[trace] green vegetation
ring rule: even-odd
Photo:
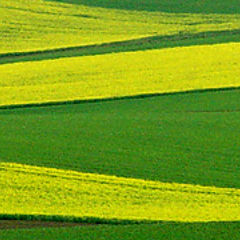
[[[184,33],[166,36],[155,36],[136,39],[130,40],[113,42],[109,43],[75,47],[63,48],[50,50],[30,52],[14,53],[10,54],[10,53],[0,55],[0,64],[1,64],[30,61],[35,61],[52,59],[73,57],[82,56],[90,56],[110,53],[129,52],[142,50],[157,49],[168,48],[197,45],[206,45],[220,43],[240,42],[240,30],[231,30],[229,31],[213,31],[197,33],[194,34]]]
[[[109,220],[115,219],[121,223],[121,220],[143,221],[173,221],[186,222],[209,221],[226,221],[240,220],[240,190],[227,188],[205,187],[195,185],[158,182],[125,178],[95,174],[81,173],[75,171],[59,170],[47,168],[7,163],[0,163],[0,168],[1,172],[0,179],[0,200],[1,204],[0,209],[1,214],[6,215],[16,215],[17,219],[19,214],[38,216],[44,215],[49,216],[59,216],[67,220],[72,217],[82,218],[87,220],[93,218]]]
[[[0,219],[34,219],[99,223],[109,223],[105,225],[56,229],[0,230],[0,240],[23,239],[56,239],[113,240],[148,239],[205,239],[239,239],[239,195],[240,181],[237,173],[240,168],[239,153],[240,111],[239,103],[240,95],[239,65],[240,45],[240,15],[239,0],[31,0],[7,0],[0,3],[0,180]],[[131,222],[144,223],[124,226],[111,224]],[[164,220],[158,224],[147,224],[150,220]],[[99,99],[116,97],[121,100],[112,101]],[[31,108],[22,104],[39,105]],[[180,93],[175,92],[189,90],[194,92]],[[195,221],[218,221],[204,223]],[[207,87],[216,90],[206,91]]]
[[[239,0],[176,0],[172,1],[166,0],[115,0],[109,1],[101,0],[95,1],[97,0],[56,0],[54,1],[76,4],[78,4],[97,7],[112,8],[122,9],[146,11],[152,11],[184,13],[202,13],[207,14],[211,13],[226,14],[233,14],[240,13],[239,4]]]
[[[2,23],[0,29],[0,53],[10,53],[52,49],[64,47],[69,47],[116,41],[135,39],[144,37],[155,36],[173,35],[184,32],[190,34],[209,31],[240,30],[240,15],[236,14],[187,14],[175,13],[173,8],[171,13],[123,10],[101,8],[74,4],[65,4],[54,1],[35,0],[30,2],[27,0],[9,0],[1,2],[0,13],[0,20]],[[91,1],[97,3],[105,2],[109,6],[117,1]],[[236,3],[234,9],[237,14],[238,5]],[[124,4],[131,6],[128,2],[120,1]],[[133,4],[138,2],[130,0]],[[155,8],[158,3],[152,6]],[[82,2],[84,5],[88,2]]]
[[[0,123],[1,160],[5,162],[15,162],[34,165],[77,170],[83,172],[89,172],[128,177],[156,180],[167,182],[173,182],[197,184],[222,187],[240,187],[240,181],[236,173],[240,167],[239,158],[239,106],[240,90],[234,90],[170,95],[141,99],[130,99],[115,101],[91,103],[40,108],[5,110],[0,111],[1,125]]]
[[[137,225],[119,226],[103,225],[82,227],[51,229],[6,230],[0,232],[0,240],[11,240],[22,239],[23,235],[25,240],[48,240],[52,239],[71,240],[122,240],[144,240],[148,239],[155,240],[184,240],[188,239],[195,240],[208,240],[212,239],[217,240],[239,240],[240,236],[239,230],[240,226],[240,222],[225,222],[203,223],[183,223],[165,222],[165,223],[149,225]]]
[[[195,46],[191,47],[154,50],[92,56],[59,59],[33,62],[0,65],[0,105],[10,105],[32,103],[39,103],[56,101],[81,100],[117,97],[145,94],[173,92],[200,89],[231,87],[238,87],[240,84],[240,64],[239,60],[240,50],[240,43],[228,43],[230,44]]]

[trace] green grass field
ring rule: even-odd
[[[44,240],[54,239],[69,240],[96,240],[94,239],[103,240],[123,240],[121,239],[130,240],[144,240],[148,239],[157,240],[171,240],[175,239],[180,240],[188,239],[195,240],[201,240],[212,239],[227,240],[230,238],[233,240],[238,240],[240,236],[239,232],[240,222],[225,222],[203,223],[175,223],[167,222],[160,224],[155,224],[147,225],[143,224],[139,225],[118,226],[105,225],[82,227],[75,227],[70,230],[69,228],[51,229],[40,229],[18,230],[11,230],[1,231],[0,238],[2,240],[11,240],[22,239],[23,235],[25,240],[31,240],[35,239]]]
[[[52,167],[112,175],[170,182],[188,183],[224,187],[240,187],[240,182],[236,172],[240,166],[238,148],[239,134],[239,104],[240,90],[235,90],[169,95],[150,98],[114,101],[28,109],[0,110],[1,123],[0,127],[1,159],[5,162],[15,162],[27,164]]]
[[[85,5],[90,6],[94,6],[106,8],[112,8],[134,10],[143,11],[141,10],[148,11],[156,11],[172,13],[172,12],[181,13],[201,13],[208,14],[212,13],[217,14],[233,14],[240,13],[240,9],[236,7],[240,4],[237,0],[225,1],[227,0],[206,0],[202,1],[194,0],[176,0],[172,1],[164,0],[114,0],[110,2],[107,2],[103,0],[96,1],[94,0],[56,0],[54,1],[69,3]]]
[[[33,219],[87,222],[95,225],[51,229],[18,229],[2,230],[0,220],[0,240],[23,239],[82,239],[87,240],[174,239],[239,239],[239,197],[240,181],[238,175],[240,164],[239,143],[240,109],[239,105],[240,93],[239,63],[240,45],[240,6],[238,0],[110,0],[5,0],[0,5],[0,219]]]

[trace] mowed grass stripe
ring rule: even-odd
[[[205,187],[194,185],[155,182],[110,176],[82,173],[71,171],[35,167],[10,163],[0,163],[1,174],[0,179],[1,188],[0,190],[1,214],[55,215],[70,217],[94,217],[102,219],[135,220],[158,220],[187,222],[202,221],[226,221],[239,220],[240,216],[240,190],[236,189],[228,189],[212,187]]]

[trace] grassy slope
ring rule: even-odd
[[[146,181],[126,178],[120,178],[103,175],[93,174],[86,174],[72,171],[68,171],[14,164],[4,163],[0,163],[1,176],[0,177],[0,203],[1,201],[0,212],[3,215],[38,215],[59,216],[68,219],[72,217],[87,218],[126,220],[153,221],[157,220],[187,222],[212,221],[231,221],[240,220],[240,189],[205,187],[186,184],[166,183]]]
[[[90,7],[80,5],[62,4],[54,1],[52,2],[40,0],[35,0],[30,2],[27,0],[9,0],[1,3],[0,14],[0,20],[2,23],[0,29],[0,53],[19,52],[35,50],[83,45],[129,39],[155,35],[167,35],[176,34],[183,31],[188,33],[239,29],[240,27],[239,15],[213,14],[179,14],[175,13],[149,12],[145,11],[141,12],[126,10],[109,9]]]
[[[89,6],[94,6],[108,8],[112,8],[134,10],[157,11],[167,12],[188,13],[198,13],[211,14],[209,13],[233,14],[240,13],[239,4],[239,0],[206,0],[202,1],[196,0],[176,0],[172,1],[166,0],[115,0],[111,1],[99,0],[98,1],[94,0],[49,0],[52,1],[63,2],[67,3],[78,4],[83,4]]]
[[[13,239],[20,238],[19,235],[22,237],[24,234],[24,239],[31,239],[36,236],[38,236],[38,239],[48,239],[53,238],[70,239],[71,236],[73,240],[78,238],[76,237],[87,239],[123,239],[136,239],[136,237],[139,239],[147,239],[145,238],[155,239],[153,238],[160,239],[161,237],[164,239],[208,239],[212,238],[217,239],[237,239],[239,238],[239,225],[234,223],[215,223],[213,224],[189,224],[185,225],[179,224],[171,224],[166,227],[166,225],[162,226],[164,227],[158,225],[154,226],[143,226],[115,227],[107,226],[103,228],[93,229],[90,232],[89,229],[83,229],[79,228],[68,230],[47,230],[43,234],[43,230],[32,230],[28,231],[24,230],[16,232],[11,231],[7,232],[1,232],[0,239]],[[160,6],[158,1],[147,1],[146,4],[141,4],[137,5],[138,8],[142,8],[144,5],[144,10],[155,10],[159,11],[158,7],[162,8],[159,10],[168,12],[173,10],[173,8],[175,12],[191,12],[214,13],[238,13],[239,10],[238,5],[238,1],[204,1],[203,4],[195,4],[200,1],[191,1],[191,5],[185,1],[179,5],[179,1],[175,1],[176,5],[169,5],[169,1],[165,2],[161,1],[164,5]],[[234,173],[234,168],[232,164],[236,163],[238,157],[236,151],[231,148],[234,151],[231,151],[223,157],[221,157],[221,160],[225,159],[226,162],[227,156],[234,156],[231,164],[227,164],[227,168],[223,161],[221,165],[216,171],[220,173],[214,174],[213,178],[210,181],[208,175],[207,180],[199,179],[204,183],[210,184],[213,183],[219,185],[231,186],[235,186],[239,187],[237,179]],[[50,47],[53,48],[61,46],[70,46],[77,43],[79,45],[85,41],[86,43],[90,40],[87,33],[86,37],[79,42],[79,38],[74,30],[74,34],[78,39],[71,38],[70,44],[68,38],[64,45],[63,45],[62,40],[64,37],[62,33],[57,29],[57,34],[50,36],[51,42],[48,37],[47,40],[41,47],[42,48]],[[8,51],[22,51],[22,47],[30,44],[31,48],[25,47],[25,50],[39,49],[39,42],[33,39],[27,42],[26,45],[25,39],[21,40],[22,36],[20,34],[18,44],[13,45],[14,39],[10,39],[9,34],[2,42],[1,46],[3,46],[3,52]],[[222,103],[217,106],[223,106],[226,110],[228,107],[237,110],[237,102],[240,96],[233,94],[233,96],[225,95],[226,99],[229,106],[225,105],[222,97],[217,97],[214,101],[214,103],[220,99],[222,99]],[[216,121],[218,122],[217,127],[218,128],[224,127],[226,122],[234,122],[233,117],[229,117],[234,113],[228,114],[228,117],[223,117],[224,113],[215,113],[221,115],[220,120],[211,120],[207,121],[207,123]],[[115,6],[110,6],[108,1],[108,6],[103,7],[118,8],[126,8],[127,5],[132,9],[136,7],[136,5],[130,4],[126,1],[121,1],[121,4],[117,1],[111,1]],[[6,145],[6,141],[10,140],[14,145],[19,143],[20,138],[13,140],[8,134],[7,138],[2,136],[5,148],[3,153],[0,148],[0,156],[6,156],[6,152],[9,145]],[[34,36],[39,37],[38,33],[34,35],[32,30],[31,34],[27,34],[27,28],[23,28],[26,21],[21,24],[22,32],[29,37]],[[234,126],[236,131],[237,127],[236,123],[232,128],[224,131],[221,135],[225,135],[229,131],[231,132],[230,136],[233,136]],[[9,16],[14,15],[16,16],[19,11],[12,11],[12,13],[5,11],[7,10],[3,8],[2,17],[5,12]],[[12,125],[10,120],[11,127],[10,132],[16,131],[21,132],[21,127],[19,127]],[[207,154],[209,157],[208,161],[210,162],[210,155],[214,153],[213,152],[210,154],[205,151],[198,156],[206,158]],[[11,154],[17,156],[22,156],[22,154],[26,149],[26,145],[21,153],[20,147],[16,153]],[[85,4],[90,6],[96,4],[96,2],[89,0],[84,0]],[[224,169],[231,172],[230,174],[228,171],[227,178],[225,175],[224,178],[221,184],[221,169],[223,175],[226,173],[223,169]],[[227,41],[231,41],[232,37],[227,35],[223,38],[220,37],[217,41],[222,42],[225,37],[227,38]],[[35,121],[34,116],[32,116],[32,121],[27,121],[35,126],[38,126]],[[10,33],[11,34],[18,31],[20,29],[12,27]],[[101,6],[107,2],[105,1],[98,1],[98,5]],[[203,39],[197,42],[208,42],[210,39]],[[191,39],[187,41],[190,42],[190,45],[198,43],[191,40]],[[38,116],[41,120],[41,116],[33,111],[31,114]],[[30,141],[26,138],[24,143],[31,145]],[[7,118],[12,120],[17,118],[19,121],[19,116]],[[229,145],[229,141],[224,145],[228,147],[223,150],[226,152]],[[50,150],[46,144],[45,154]],[[44,34],[40,36],[45,39],[48,34]],[[51,40],[52,39],[56,39],[57,36],[57,39],[61,39],[60,43],[55,40]],[[212,104],[209,101],[205,106],[210,107],[208,106]],[[9,22],[4,26],[9,29]],[[105,36],[100,39],[101,42],[103,38],[108,40],[106,36]],[[191,152],[191,156],[199,154]],[[202,140],[199,145],[205,145]],[[234,179],[231,185],[231,176]],[[63,151],[62,154],[66,156],[66,152]],[[169,176],[167,180],[171,179],[173,176]],[[35,133],[33,131],[33,136],[38,131],[36,129]],[[49,25],[49,19],[45,22]],[[111,35],[111,41],[115,39]],[[101,132],[98,132],[97,136],[100,136]],[[213,139],[215,141],[219,143],[219,140]],[[218,165],[220,161],[213,164]],[[181,176],[177,179],[184,179]],[[84,19],[79,19],[80,23]],[[222,29],[227,29],[225,25]],[[214,38],[212,42],[217,42]],[[111,168],[110,172],[115,172]],[[182,169],[182,175],[184,175],[184,171]],[[234,41],[238,41],[236,36],[235,39]],[[68,36],[73,36],[73,34],[69,34]],[[157,44],[156,48],[157,47],[162,44]],[[51,115],[49,112],[45,115]],[[4,123],[2,124],[6,124],[6,117]],[[55,130],[59,129],[57,125]],[[35,140],[37,140],[37,136],[35,135]],[[221,143],[219,144],[222,146],[225,144]],[[213,166],[210,167],[212,171],[213,170]],[[188,177],[186,178],[189,180],[192,178]],[[229,104],[230,99],[233,101]],[[214,159],[218,159],[217,158],[216,154]],[[119,36],[115,38],[119,40]],[[145,46],[141,46],[141,48],[145,48]],[[187,131],[187,135],[189,135],[189,131]],[[67,148],[71,148],[70,144]],[[217,181],[213,181],[214,177]],[[10,45],[5,43],[10,42]],[[195,101],[194,98],[190,101]],[[68,163],[68,168],[71,168]],[[129,174],[130,169],[126,174]],[[225,19],[224,22],[229,21]],[[179,130],[180,132],[180,126],[178,126]],[[207,136],[211,135],[209,132]],[[100,148],[98,154],[101,152]],[[222,18],[221,15],[218,19]],[[2,34],[0,37],[3,39]],[[187,105],[186,101],[184,105]],[[237,139],[234,136],[233,139]],[[63,20],[61,18],[61,23]],[[210,130],[210,125],[208,129]],[[88,135],[85,133],[86,137]],[[235,142],[237,145],[237,140]],[[39,153],[41,151],[38,149]],[[50,165],[52,163],[47,163]],[[195,173],[197,171],[195,168]],[[231,3],[231,6],[228,4]],[[41,135],[41,132],[38,133]],[[167,45],[170,43],[166,43]],[[199,118],[197,121],[199,122]],[[213,143],[211,147],[214,145]],[[218,176],[216,179],[216,175]],[[133,2],[135,3],[138,1]],[[62,26],[58,27],[61,28]]]
[[[188,239],[195,240],[208,240],[212,239],[217,240],[239,240],[240,236],[239,230],[240,226],[240,223],[236,222],[201,223],[174,223],[168,222],[168,223],[149,225],[111,226],[105,226],[101,225],[97,226],[81,227],[71,228],[49,229],[14,230],[1,231],[0,236],[0,240],[11,240],[22,239],[23,235],[25,240],[31,240],[35,239],[42,240],[56,239],[67,240],[117,240],[144,240],[148,239],[155,240],[184,240]]]
[[[34,62],[7,64],[0,66],[0,105],[4,105],[58,101],[72,100],[77,99],[93,99],[155,93],[182,91],[199,89],[240,86],[240,64],[239,60],[240,50],[240,43],[229,44],[200,46],[180,48],[144,51],[140,52],[111,54],[96,56],[91,56],[59,59]]]
[[[1,144],[0,153],[1,160],[36,165],[79,170],[85,172],[92,172],[129,177],[149,179],[170,182],[188,183],[206,185],[213,185],[223,187],[240,187],[240,182],[236,173],[240,167],[239,160],[239,104],[240,90],[226,91],[171,95],[135,100],[126,100],[41,108],[6,110],[1,110],[0,139]]]

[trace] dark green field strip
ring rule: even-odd
[[[70,223],[88,224],[92,224],[96,225],[99,224],[104,225],[102,224],[113,225],[126,225],[147,224],[153,224],[160,223],[163,221],[143,220],[139,220],[117,219],[108,219],[93,217],[80,217],[70,216],[50,215],[34,215],[14,214],[0,214],[0,220],[11,220],[16,221],[14,220],[23,221],[36,221],[49,222]]]
[[[145,11],[154,11],[184,13],[202,13],[207,14],[211,13],[232,14],[240,13],[240,5],[239,0],[176,0],[172,1],[166,0],[117,0],[111,1],[101,0],[95,1],[97,0],[47,0],[50,1],[54,1],[75,4],[79,4],[89,6],[121,9]]]
[[[169,95],[139,99],[130,99],[114,101],[67,105],[39,108],[0,110],[0,160],[6,162],[13,162],[67,169],[121,176],[173,182],[207,185],[213,185],[221,187],[240,187],[240,181],[238,174],[240,167],[239,137],[240,127],[240,114],[239,109],[240,89],[235,90]]]
[[[96,45],[80,46],[76,47],[62,48],[42,51],[24,52],[9,53],[5,54],[0,54],[0,64],[4,64],[11,63],[29,61],[36,61],[69,57],[84,56],[97,55],[101,54],[136,51],[167,48],[187,46],[198,45],[213,44],[233,42],[240,42],[240,30],[227,30],[225,31],[211,31],[192,34],[183,32],[178,34],[166,36],[154,36],[143,38],[125,41],[114,42]]]
[[[146,225],[129,225],[121,226],[105,225],[64,228],[25,229],[5,230],[0,231],[0,240],[36,240],[50,240],[54,239],[69,240],[135,240],[191,240],[230,240],[239,240],[240,236],[240,222],[220,222],[198,223],[182,223],[166,222],[166,223]]]
[[[21,229],[40,228],[44,228],[53,227],[57,228],[64,227],[85,226],[89,226],[91,224],[85,223],[81,223],[63,222],[51,221],[47,221],[31,220],[33,221],[25,220],[0,220],[0,232],[1,230],[16,229]]]

